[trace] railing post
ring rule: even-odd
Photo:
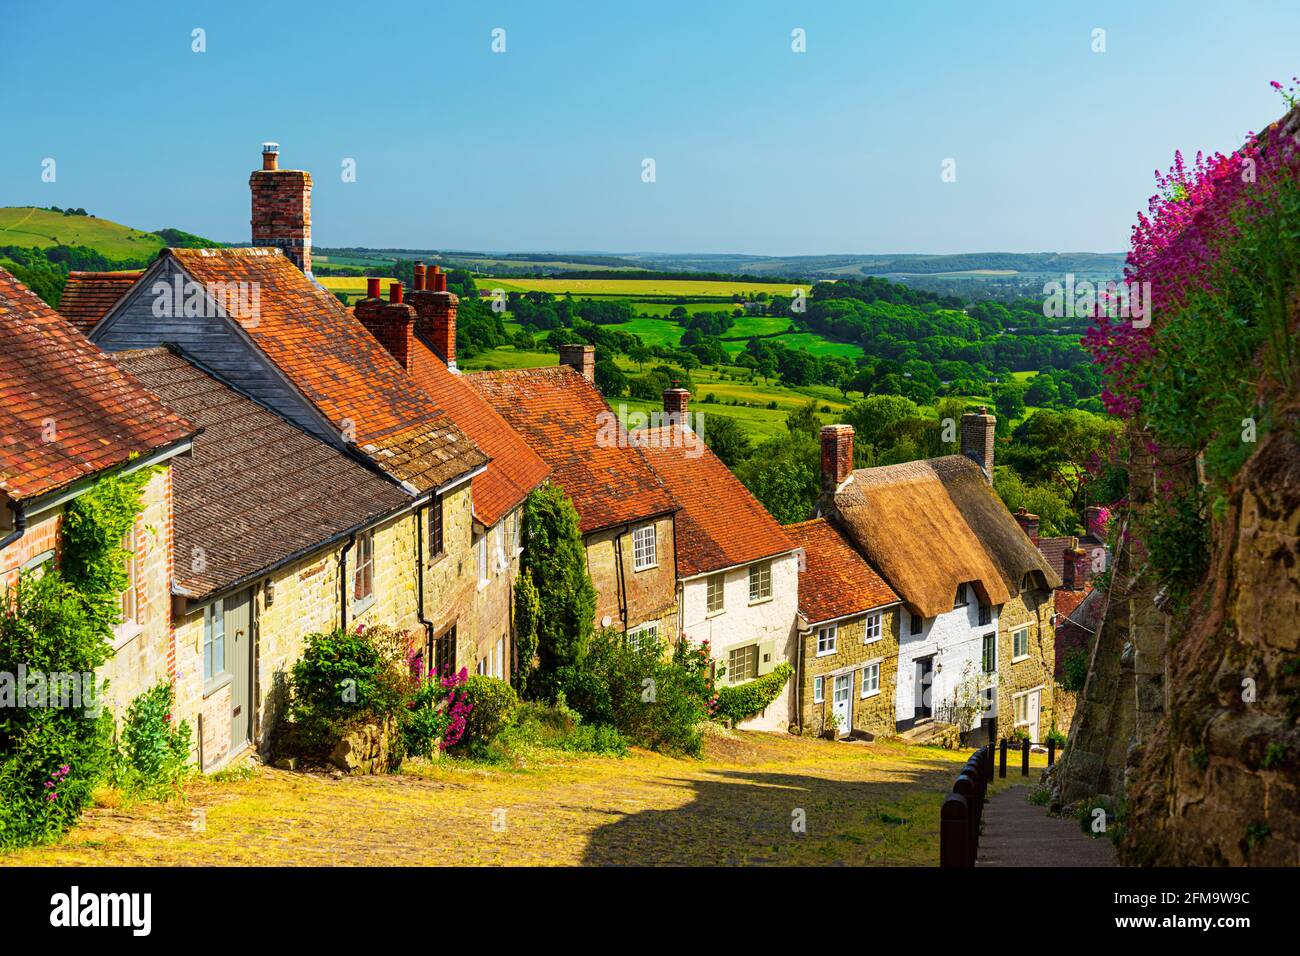
[[[979,830],[978,805],[979,799],[976,782],[968,771],[963,771],[954,784],[953,791],[965,798],[967,810],[966,818],[967,826],[967,836],[966,847],[969,860],[968,866],[974,866],[977,855]]]
[[[1049,738],[1048,745],[1048,767],[1051,768],[1054,764],[1056,745],[1055,738]]]
[[[1007,754],[1008,744],[1007,739],[1003,738],[1000,742],[999,777],[1005,779],[1007,775]]]
[[[954,792],[948,795],[941,807],[940,836],[940,866],[944,868],[958,868],[971,867],[973,863],[967,843],[969,839],[968,806],[966,799],[961,794]]]
[[[1030,740],[1026,737],[1022,742],[1022,757],[1021,764],[1022,776],[1029,776]]]
[[[985,763],[986,777],[987,781],[991,782],[994,776],[995,768],[995,744],[991,739],[986,748],[986,759]]]

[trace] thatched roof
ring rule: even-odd
[[[847,534],[912,609],[929,618],[951,610],[958,584],[972,583],[985,603],[1003,604],[1019,593],[1029,575],[1032,587],[1053,588],[1060,586],[1060,577],[1045,561],[985,479],[978,465],[964,456],[949,456],[897,465],[855,470],[829,503]]]

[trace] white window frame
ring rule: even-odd
[[[494,676],[503,680],[505,679],[505,662],[506,644],[504,636],[497,638],[494,654],[496,663]]]
[[[354,610],[363,606],[367,607],[375,601],[374,578],[374,534],[372,530],[358,534],[354,548],[354,563],[352,575],[352,598]]]
[[[838,637],[838,625],[834,623],[818,626],[815,631],[816,641],[815,657],[822,657],[834,655],[837,651]]]
[[[727,678],[729,683],[740,683],[755,679],[759,676],[760,652],[758,643],[754,643],[728,649],[727,670]],[[733,656],[738,653],[744,653],[747,660],[752,649],[753,674],[749,676],[739,676],[733,663]]]
[[[649,621],[630,629],[626,632],[625,639],[632,648],[643,649],[648,636],[652,636],[656,644],[659,639],[659,621]]]
[[[864,622],[864,644],[871,644],[883,639],[883,617],[881,612],[867,615]]]
[[[122,615],[120,630],[124,632],[139,626],[139,598],[138,591],[140,570],[138,552],[139,539],[136,525],[134,520],[122,543],[125,569],[127,576],[127,585],[120,596],[120,607]]]
[[[771,562],[760,562],[749,567],[748,572],[749,594],[749,603],[754,604],[773,599],[771,572]]]
[[[1034,691],[1028,691],[1013,695],[1012,699],[1013,711],[1013,727],[1030,727],[1030,722],[1028,712],[1028,696]],[[1020,717],[1023,704],[1024,718]]]
[[[485,532],[479,536],[475,544],[476,572],[478,579],[477,585],[480,590],[490,584],[487,542],[488,534]]]
[[[1030,651],[1029,627],[1027,625],[1016,629],[1012,631],[1013,655],[1012,659],[1013,663],[1028,659],[1031,656]],[[1024,647],[1025,649],[1023,653],[1017,653],[1016,648],[1020,635],[1023,635]]]
[[[506,534],[505,519],[495,527],[495,543],[496,547],[495,564],[498,574],[505,572],[509,566],[508,552],[506,550]]]
[[[824,676],[815,676],[813,684],[813,703],[824,703],[825,699],[824,694]]]
[[[633,529],[633,547],[634,571],[639,572],[657,567],[657,539],[656,528],[654,524],[647,524]]]
[[[227,673],[226,664],[224,622],[224,599],[218,599],[204,607],[203,615],[202,660],[203,678],[206,686]],[[219,646],[221,653],[221,669],[215,668],[216,650]]]
[[[713,615],[722,613],[725,609],[725,573],[717,573],[706,578],[706,615]],[[714,599],[716,591],[716,608]]]
[[[881,691],[880,685],[883,658],[870,661],[864,663],[860,685],[860,700],[879,695]],[[874,679],[869,680],[870,675],[874,675]]]

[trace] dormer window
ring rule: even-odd
[[[963,583],[957,586],[954,602],[954,609],[967,606],[968,602],[968,588],[967,584]]]

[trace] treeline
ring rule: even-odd
[[[70,271],[119,271],[144,268],[149,260],[137,259],[114,260],[107,257],[93,248],[81,245],[71,246],[61,244],[42,248],[34,247],[0,246],[0,262],[30,289],[53,308],[57,308]]]

